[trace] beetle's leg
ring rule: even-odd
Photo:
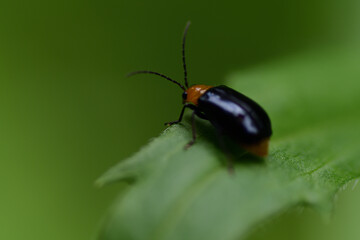
[[[233,160],[233,156],[230,152],[230,151],[226,145],[224,139],[223,134],[218,130],[215,132],[217,133],[217,137],[219,140],[220,145],[223,150],[225,153],[227,157],[227,167],[230,174],[232,174],[234,171]]]
[[[166,122],[165,125],[170,126],[174,124],[180,123],[182,120],[184,114],[185,108],[189,108],[194,110],[195,108],[195,106],[191,104],[185,104],[182,109],[178,120],[176,121]]]
[[[195,142],[196,138],[196,133],[195,122],[195,118],[196,110],[194,110],[191,116],[192,128],[192,139],[189,143],[185,145],[185,149],[187,149],[192,146]]]

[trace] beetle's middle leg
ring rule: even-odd
[[[192,146],[195,142],[196,138],[196,134],[195,119],[196,113],[197,113],[195,109],[192,113],[191,117],[192,133],[192,139],[189,143],[185,145],[185,149],[187,149]]]
[[[187,149],[192,146],[195,142],[196,138],[196,131],[195,120],[195,116],[197,116],[201,118],[206,120],[208,119],[205,114],[200,111],[196,108],[194,108],[194,110],[191,116],[192,133],[192,139],[185,147],[185,149]]]
[[[233,155],[230,151],[225,142],[225,140],[222,132],[218,130],[216,131],[217,135],[217,138],[219,141],[221,147],[225,153],[227,157],[227,167],[230,174],[231,172],[231,175],[234,171],[233,160],[234,156]]]

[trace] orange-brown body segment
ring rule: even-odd
[[[262,140],[258,143],[249,145],[245,144],[241,144],[242,147],[249,152],[257,156],[261,157],[265,157],[268,155],[269,141],[271,139],[267,138]]]
[[[186,90],[187,96],[187,98],[185,102],[190,103],[192,103],[197,106],[198,104],[198,100],[208,89],[212,88],[212,86],[204,85],[194,85],[190,87]]]

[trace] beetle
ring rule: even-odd
[[[251,99],[235,90],[223,85],[218,86],[198,85],[188,86],[187,71],[185,59],[185,42],[190,23],[189,21],[185,28],[182,41],[182,58],[184,73],[184,80],[185,86],[178,82],[160,73],[151,71],[138,71],[127,74],[130,76],[137,74],[153,74],[164,78],[180,87],[183,91],[182,97],[183,101],[183,106],[178,120],[166,123],[164,124],[169,126],[181,122],[186,108],[192,110],[191,120],[192,124],[192,139],[185,147],[186,149],[195,143],[196,137],[195,120],[195,116],[209,121],[215,128],[222,146],[226,149],[222,136],[227,135],[239,144],[244,149],[256,156],[263,157],[268,155],[269,140],[272,134],[272,130],[270,118],[263,108],[257,103]],[[229,161],[229,168],[232,169],[232,163]]]

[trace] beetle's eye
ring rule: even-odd
[[[186,100],[187,98],[187,92],[184,92],[182,95],[183,100]]]

